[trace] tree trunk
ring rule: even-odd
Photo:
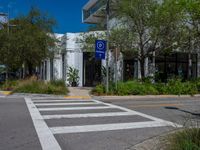
[[[140,65],[141,77],[142,81],[143,80],[145,76],[145,69],[144,64],[145,66],[145,62],[144,58],[141,58],[140,61]]]
[[[33,65],[30,63],[28,63],[28,72],[29,72],[28,76],[32,76],[33,74]]]

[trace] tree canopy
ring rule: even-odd
[[[54,40],[53,33],[52,35],[54,25],[56,25],[56,21],[46,13],[42,13],[39,9],[35,8],[32,8],[28,14],[28,15],[24,16],[20,16],[12,20],[10,20],[10,25],[5,24],[4,26],[6,26],[1,30],[0,31],[0,63],[6,65],[7,69],[12,70],[17,70],[24,66],[27,68],[29,74],[32,74],[34,67],[39,66],[42,61],[43,60],[48,57],[50,53],[49,49],[54,46],[55,38]]]

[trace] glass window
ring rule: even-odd
[[[170,55],[166,55],[166,61],[169,62],[175,62],[176,60],[176,54],[172,54]]]
[[[188,63],[188,54],[186,53],[177,53],[177,61],[179,62],[183,62]]]
[[[191,58],[192,56],[192,62],[197,62],[197,54],[192,54]]]

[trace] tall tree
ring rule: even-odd
[[[121,1],[119,0],[115,2],[117,7],[116,8],[116,14],[118,14],[118,19],[122,21],[126,29],[130,32],[133,37],[132,40],[133,40],[132,49],[137,51],[137,57],[140,64],[141,76],[143,79],[145,76],[145,58],[146,58],[152,55],[152,52],[171,51],[175,48],[176,44],[175,43],[178,33],[177,32],[180,17],[179,8],[175,1],[171,0],[167,0],[162,2],[155,0],[125,0]]]
[[[81,33],[79,37],[76,40],[76,42],[80,44],[81,50],[84,52],[95,52],[95,41],[98,39],[106,39],[106,35],[104,31],[91,31],[89,32]]]
[[[179,46],[181,50],[187,52],[189,55],[188,74],[189,79],[190,78],[192,74],[192,61],[191,54],[194,53],[198,54],[200,51],[200,1],[198,0],[193,0],[189,1],[185,0],[177,0],[177,2],[181,7],[182,11],[181,11],[183,15],[182,20],[182,24],[179,29],[181,39],[180,37],[180,39]]]
[[[10,21],[10,25],[11,24],[15,26],[9,26],[11,32],[7,33],[6,32],[6,28],[0,31],[0,37],[2,37],[2,41],[0,49],[0,57],[1,63],[6,65],[10,70],[14,66],[19,69],[22,65],[25,65],[28,70],[28,74],[32,74],[35,67],[39,65],[40,65],[41,61],[48,57],[49,55],[49,49],[54,46],[54,38],[52,35],[53,27],[56,23],[54,19],[50,17],[46,14],[41,12],[39,9],[35,8],[31,8],[31,9],[27,16],[21,16],[17,18]]]

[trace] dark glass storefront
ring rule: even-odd
[[[159,80],[164,81],[165,81],[169,78],[171,78],[174,76],[178,76],[184,79],[190,78],[189,77],[189,54],[187,53],[172,53],[174,54],[166,55],[162,55],[156,56],[155,63],[156,61],[156,76]],[[195,78],[196,76],[197,78],[197,55],[195,54],[191,54],[192,64],[191,73],[191,77]]]
[[[84,71],[83,78],[84,79],[83,84],[85,86],[95,86],[101,83],[101,60],[96,60],[94,56],[95,56],[95,53],[85,52],[83,54],[83,67]]]
[[[124,60],[124,81],[133,80],[134,78],[134,73],[137,68],[135,68],[135,63],[137,63],[134,59],[130,59],[128,60]]]

